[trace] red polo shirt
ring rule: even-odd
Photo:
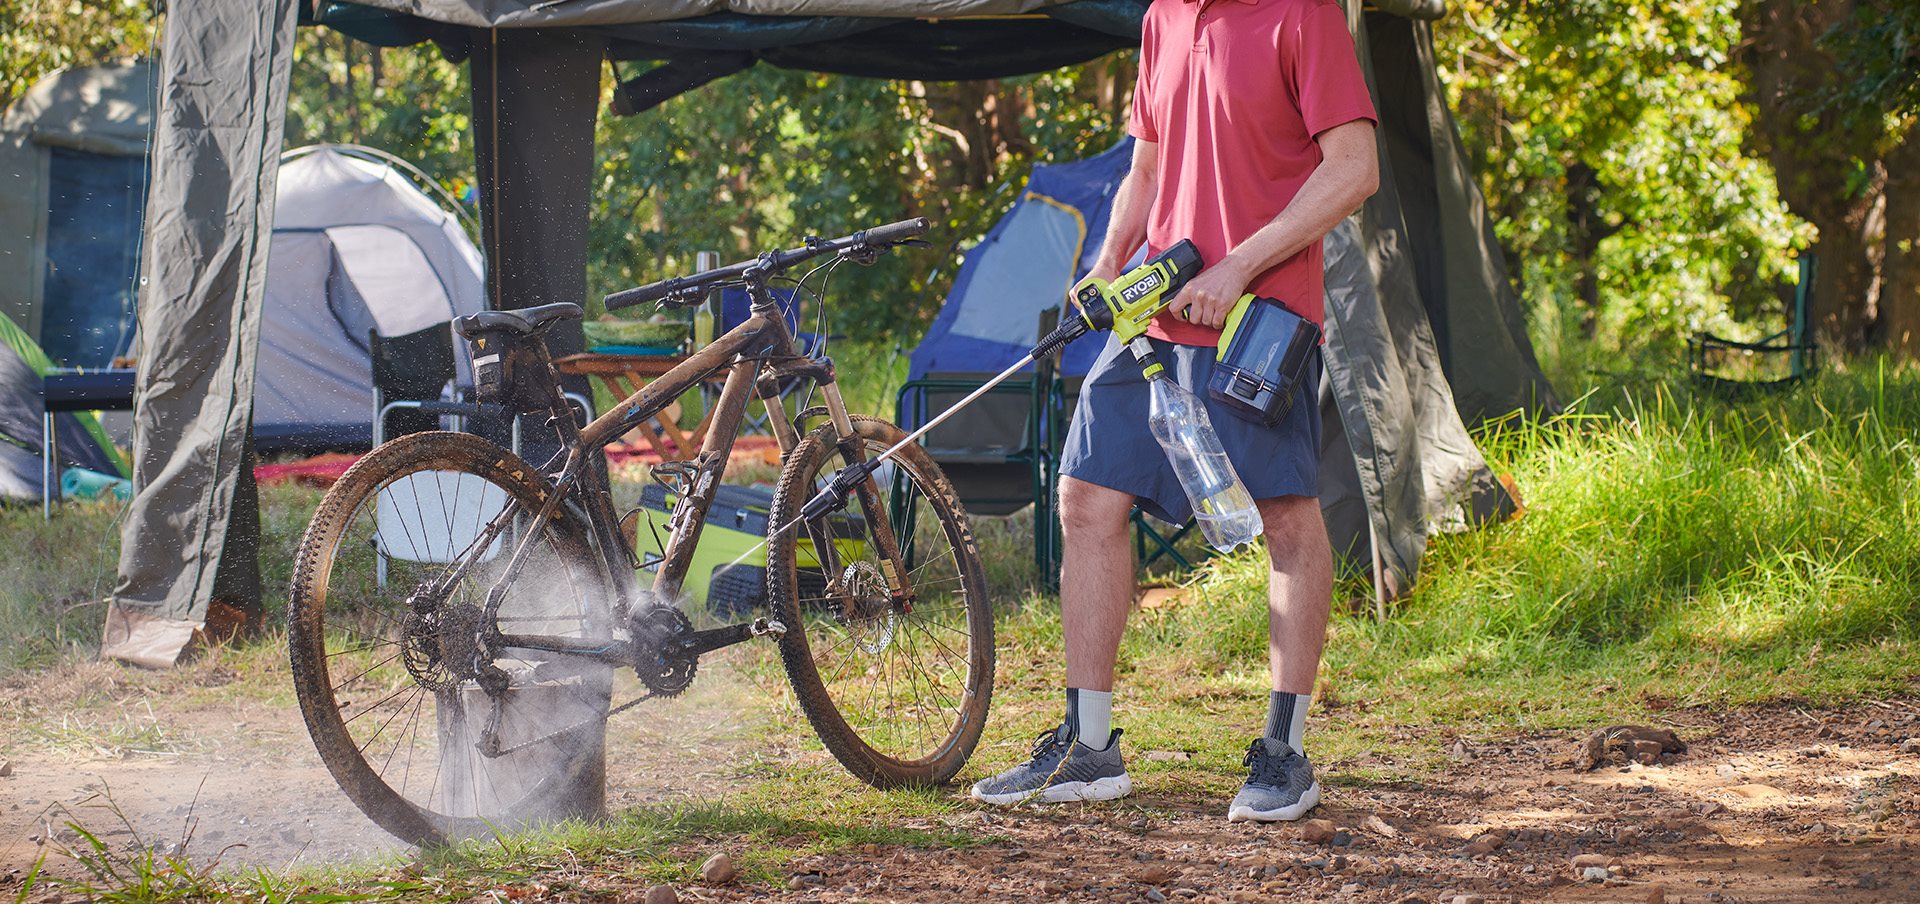
[[[1330,128],[1361,119],[1378,122],[1347,25],[1346,14],[1338,0],[1155,0],[1145,17],[1139,71],[1129,130],[1136,138],[1157,143],[1160,184],[1150,207],[1147,242],[1151,254],[1189,237],[1210,265],[1272,221],[1290,202],[1323,158],[1315,137]],[[1318,323],[1324,318],[1323,251],[1318,242],[1255,277],[1248,291],[1280,300],[1297,313]],[[1156,319],[1148,335],[1186,345],[1216,345],[1219,331],[1181,321],[1169,310]]]

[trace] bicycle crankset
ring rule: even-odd
[[[632,643],[632,664],[644,685],[657,696],[677,695],[688,687],[694,679],[698,663],[698,652],[682,642],[692,633],[692,626],[685,614],[675,606],[654,605],[638,608],[628,622]]]

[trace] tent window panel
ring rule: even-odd
[[[135,326],[136,285],[147,178],[144,158],[111,156],[53,147],[49,162],[49,213],[46,237],[46,273],[40,343],[55,364],[77,367],[103,367],[130,350]]]
[[[968,255],[987,255],[976,267],[950,332],[954,334],[1007,344],[1029,345],[1037,341],[1038,311],[1063,303],[1074,277],[1086,235],[1085,221],[1077,210],[1045,196],[1029,193],[1006,219],[999,234]]]
[[[401,336],[450,321],[453,308],[442,280],[419,245],[404,231],[387,226],[357,225],[327,228],[324,232],[334,247],[341,272],[361,298],[383,337]]]

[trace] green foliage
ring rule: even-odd
[[[1751,120],[1739,102],[1741,86],[1728,57],[1741,38],[1738,0],[1692,0],[1682,3],[1594,0],[1563,3],[1502,3],[1468,0],[1436,28],[1441,67],[1472,159],[1541,338],[1538,346],[1549,355],[1592,337],[1607,349],[1674,351],[1685,334],[1702,329],[1747,337],[1779,328],[1793,250],[1810,238],[1778,200],[1771,168],[1742,149]]]
[[[150,53],[159,37],[159,19],[154,0],[13,0],[0,6],[0,107],[55,70],[133,58]]]
[[[860,339],[913,341],[937,311],[957,264],[949,251],[976,239],[1014,199],[1000,187],[1036,160],[1077,158],[1117,141],[1124,118],[1094,101],[1131,62],[1114,57],[1085,66],[966,88],[821,75],[758,66],[691,92],[634,117],[600,119],[589,271],[591,294],[692,271],[696,251],[714,250],[727,262],[773,248],[795,246],[805,235],[831,236],[920,214],[932,220],[931,249],[906,249],[871,269],[843,268],[835,274],[829,299],[831,332]],[[1006,136],[979,127],[983,109],[1007,116],[1009,107],[1018,115],[1017,139],[986,155],[986,169],[974,173],[967,158],[983,153],[977,145]]]
[[[1920,373],[1867,368],[1823,377],[1788,396],[1731,405],[1669,386],[1626,392],[1614,386],[1587,396],[1578,412],[1545,424],[1511,424],[1484,443],[1496,469],[1514,474],[1528,508],[1512,523],[1434,540],[1417,584],[1385,624],[1362,618],[1340,619],[1328,648],[1327,670],[1336,696],[1350,700],[1398,699],[1406,688],[1449,682],[1481,694],[1420,718],[1503,720],[1522,716],[1524,700],[1549,700],[1564,719],[1588,718],[1593,706],[1558,694],[1605,681],[1628,693],[1700,706],[1797,697],[1845,697],[1903,685],[1920,671],[1920,613],[1910,589],[1920,571],[1909,551],[1920,541],[1920,477],[1912,454],[1920,436]],[[1234,617],[1205,616],[1198,649],[1215,651],[1218,667],[1260,671],[1258,613],[1244,602],[1257,596],[1261,575],[1239,559],[1221,565],[1209,590],[1243,602]]]
[[[473,183],[473,152],[467,66],[446,61],[431,45],[386,50],[361,43],[326,28],[300,28],[296,33],[284,144],[287,149],[322,142],[364,144],[405,158],[460,198]]]
[[[1825,36],[1824,41],[1834,52],[1842,70],[1853,76],[1833,87],[1833,101],[1860,112],[1878,112],[1881,116],[1920,115],[1920,8],[1908,2],[1860,2],[1847,26]]]

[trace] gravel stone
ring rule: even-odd
[[[702,865],[701,872],[704,881],[711,885],[723,885],[729,883],[737,876],[738,872],[731,860],[729,855],[724,852],[712,854]]]

